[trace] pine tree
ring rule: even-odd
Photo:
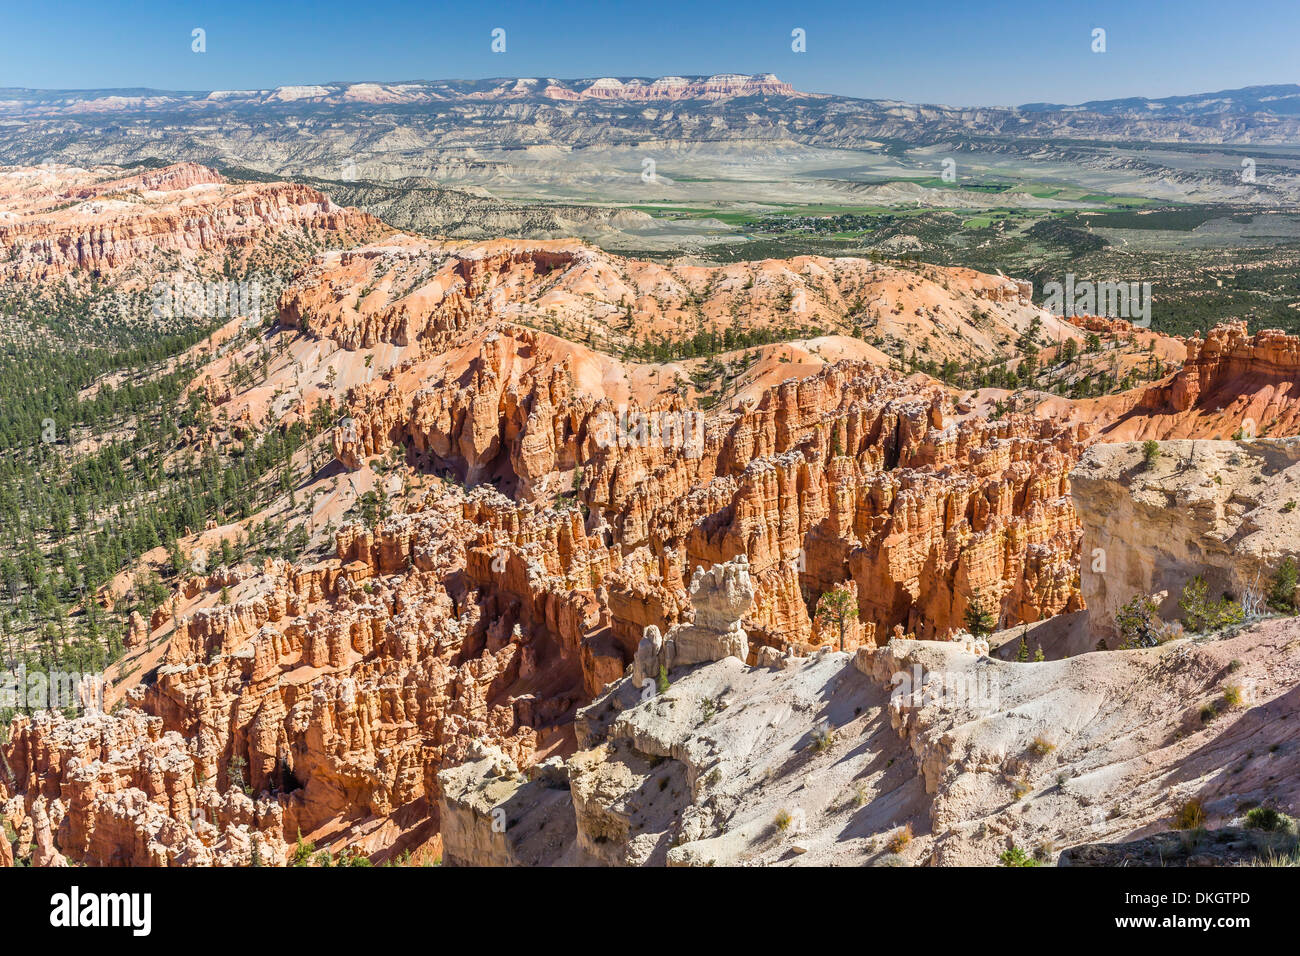
[[[817,619],[835,624],[837,628],[838,649],[844,651],[844,635],[846,622],[858,618],[859,611],[853,591],[844,583],[821,595],[815,613]]]
[[[996,621],[992,614],[984,607],[980,593],[977,589],[973,594],[964,616],[964,623],[967,630],[976,638],[981,638],[991,633],[996,625]]]

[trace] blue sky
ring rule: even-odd
[[[386,80],[535,76],[574,77],[771,72],[805,90],[959,105],[1011,105],[1034,101],[1072,102],[1132,95],[1160,96],[1300,80],[1300,0],[1079,2],[1004,0],[881,2],[606,2],[394,2],[390,0],[294,2],[227,0],[217,3],[0,0],[0,86],[55,88],[147,87],[194,90],[259,88],[335,80]],[[506,53],[491,53],[491,30],[506,29]],[[206,29],[207,52],[191,52],[191,30]],[[1107,53],[1091,52],[1092,30],[1106,29]],[[807,52],[791,51],[792,29],[806,30]]]

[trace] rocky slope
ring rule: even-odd
[[[1195,801],[1209,826],[1235,821],[1254,805],[1295,812],[1298,750],[1288,729],[1296,713],[1295,681],[1300,675],[1300,628],[1291,620],[1266,622],[1222,640],[1199,644],[1185,640],[1151,650],[1085,654],[1062,662],[1010,663],[989,658],[980,643],[894,640],[885,648],[768,659],[751,669],[734,656],[669,673],[671,682],[637,688],[635,675],[613,685],[578,716],[579,752],[521,772],[508,756],[489,746],[476,747],[465,765],[441,773],[446,862],[458,865],[994,865],[1009,851],[1050,864],[1065,844],[1136,839],[1165,831],[1188,801]]]
[[[852,332],[889,355],[917,354],[940,361],[1003,358],[1016,354],[1015,342],[1037,319],[1045,340],[1083,339],[1081,329],[1029,304],[1029,283],[966,269],[875,263],[863,259],[808,256],[711,267],[680,259],[664,264],[616,256],[577,242],[438,242],[396,237],[342,254],[327,254],[305,271],[284,305],[291,325],[309,310],[322,333],[351,349],[384,341],[404,345],[489,316],[534,327],[602,352],[617,354],[655,349],[688,356],[696,353],[686,343],[701,333],[716,333],[720,345],[750,346],[765,330],[776,341],[797,337],[794,333]]]
[[[1187,339],[1187,357],[1183,368],[1167,381],[1148,391],[1133,414],[1107,430],[1116,440],[1153,438],[1162,439],[1199,437],[1246,438],[1300,434],[1300,337],[1266,329],[1250,334],[1242,321],[1216,327],[1204,338]]]

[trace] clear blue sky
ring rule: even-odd
[[[601,2],[393,2],[389,0],[290,2],[231,0],[204,3],[0,0],[0,86],[43,88],[147,87],[196,90],[257,88],[328,81],[550,76],[561,78],[772,71],[803,90],[959,105],[1011,105],[1034,101],[1074,102],[1131,95],[1160,96],[1300,80],[1300,0],[1072,2],[1068,0],[802,2],[631,0]],[[1091,53],[1091,31],[1097,26],[1107,30],[1107,53]],[[506,29],[506,53],[490,52],[490,30]],[[206,29],[207,53],[191,52],[191,29]],[[791,52],[791,29],[806,30],[807,52]]]

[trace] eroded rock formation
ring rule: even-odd
[[[131,653],[141,655],[165,635],[160,658],[127,701],[129,716],[34,721],[10,742],[24,753],[58,752],[66,739],[118,734],[140,742],[122,751],[112,783],[76,776],[69,760],[37,764],[9,791],[33,820],[38,796],[50,807],[53,845],[74,862],[238,862],[252,851],[252,822],[261,858],[279,862],[298,833],[361,831],[374,820],[406,819],[376,847],[389,851],[438,827],[439,771],[464,761],[475,743],[495,746],[521,769],[554,750],[571,749],[573,712],[634,668],[643,680],[684,664],[733,657],[737,666],[807,653],[831,638],[810,619],[821,594],[842,585],[855,594],[858,613],[844,646],[875,646],[896,632],[931,638],[956,634],[975,595],[1006,624],[1077,608],[1077,527],[1066,478],[1083,432],[1045,420],[1013,415],[995,422],[957,415],[944,388],[862,361],[842,361],[703,411],[656,372],[528,326],[552,312],[588,323],[594,345],[629,311],[653,330],[692,316],[699,296],[715,319],[746,303],[761,308],[797,285],[835,317],[892,277],[863,262],[813,259],[709,269],[629,262],[571,243],[438,244],[396,238],[392,243],[326,254],[280,297],[282,335],[301,338],[284,375],[328,385],[318,355],[343,368],[354,350],[369,355],[340,404],[333,448],[345,468],[372,475],[375,456],[398,456],[432,489],[372,526],[348,523],[336,536],[334,557],[316,564],[219,569],[181,585],[182,614],[169,604],[130,630]],[[1011,324],[1030,318],[1015,282],[952,270],[953,283]],[[264,810],[222,818],[203,852],[166,822],[192,830],[195,803],[240,800],[246,789]],[[221,374],[203,374],[194,387],[243,430],[263,414]],[[179,171],[140,188],[202,189]],[[172,776],[162,785],[145,768],[163,764]],[[123,719],[148,731],[99,727]],[[293,412],[307,413],[306,385]]]
[[[1249,334],[1245,322],[1232,322],[1213,328],[1205,339],[1195,338],[1185,340],[1187,356],[1184,366],[1163,381],[1146,389],[1137,403],[1106,430],[1107,440],[1210,438],[1223,439],[1288,436],[1300,433],[1300,337],[1268,329]]]
[[[1270,501],[1252,499],[1246,468],[1230,456],[1261,459],[1253,473],[1292,469],[1290,447],[1257,442],[1215,452],[1215,469],[1189,451],[1191,472],[1158,469],[1129,488],[1131,448],[1112,462],[1101,445],[1077,469],[1089,528],[1128,555],[1109,564],[1124,586],[1104,589],[1091,577],[1069,478],[1094,430],[1045,415],[981,418],[934,381],[889,370],[887,356],[841,361],[714,395],[708,412],[674,363],[645,366],[614,355],[701,315],[714,331],[751,307],[757,324],[789,322],[784,294],[805,295],[808,320],[837,325],[875,303],[896,315],[899,275],[863,262],[814,258],[713,268],[635,263],[572,243],[435,243],[395,236],[387,243],[325,254],[280,297],[280,331],[293,346],[280,374],[298,386],[279,421],[309,414],[314,399],[338,412],[332,446],[347,483],[421,479],[390,516],[343,525],[327,560],[225,568],[182,582],[175,602],[129,624],[130,653],[157,655],[116,714],[21,719],[3,750],[13,774],[0,787],[24,859],[115,864],[282,863],[300,831],[391,853],[442,830],[451,862],[682,863],[778,857],[787,850],[769,840],[775,803],[743,809],[762,779],[795,754],[820,753],[827,733],[869,741],[856,758],[832,769],[805,815],[827,814],[857,785],[871,805],[852,841],[914,822],[935,862],[976,858],[999,842],[969,833],[968,819],[1009,834],[1004,786],[1025,765],[1015,749],[1063,695],[1080,716],[1107,672],[1061,663],[1048,685],[1008,682],[1038,722],[1003,722],[992,737],[973,710],[939,719],[916,688],[899,704],[894,676],[915,667],[964,680],[982,667],[1011,676],[962,630],[977,599],[1002,628],[1095,604],[1102,620],[1132,587],[1162,587],[1161,568],[1239,551],[1272,565]],[[1187,395],[1195,413],[1224,382],[1257,376],[1282,401],[1292,341],[1227,332],[1192,352],[1194,362],[1151,395]],[[254,423],[282,413],[210,368],[194,385],[251,443]],[[948,277],[1010,330],[1034,317],[1015,281],[949,270]],[[144,194],[225,189],[198,169],[175,168],[138,179]],[[492,829],[493,812],[506,800],[560,822],[545,831]],[[857,612],[842,633],[812,618],[820,597],[842,589]],[[90,252],[105,269],[136,253],[117,233]],[[1115,528],[1148,521],[1156,560]],[[1236,555],[1221,565],[1238,588],[1249,568]],[[916,306],[927,322],[954,304],[952,297]],[[92,183],[91,203],[130,185]],[[1127,734],[1135,720],[1126,710],[1105,727]],[[765,709],[767,699],[801,715],[791,723]],[[1091,738],[1076,754],[1083,768],[1099,746]]]
[[[172,253],[193,258],[229,256],[234,258],[283,232],[318,232],[355,240],[381,234],[388,230],[368,214],[335,205],[319,191],[294,183],[230,184],[214,170],[192,163],[181,163],[122,177],[107,170],[55,166],[8,170],[0,178],[0,276],[10,280],[45,281],[77,272],[108,276],[161,254]]]
[[[749,656],[747,637],[741,625],[742,619],[752,609],[755,591],[749,576],[747,559],[742,555],[733,560],[709,569],[698,568],[691,579],[690,600],[694,615],[692,622],[675,624],[664,637],[654,625],[647,627],[632,662],[631,681],[636,688],[643,688],[661,673],[680,667],[732,657],[745,662]]]

